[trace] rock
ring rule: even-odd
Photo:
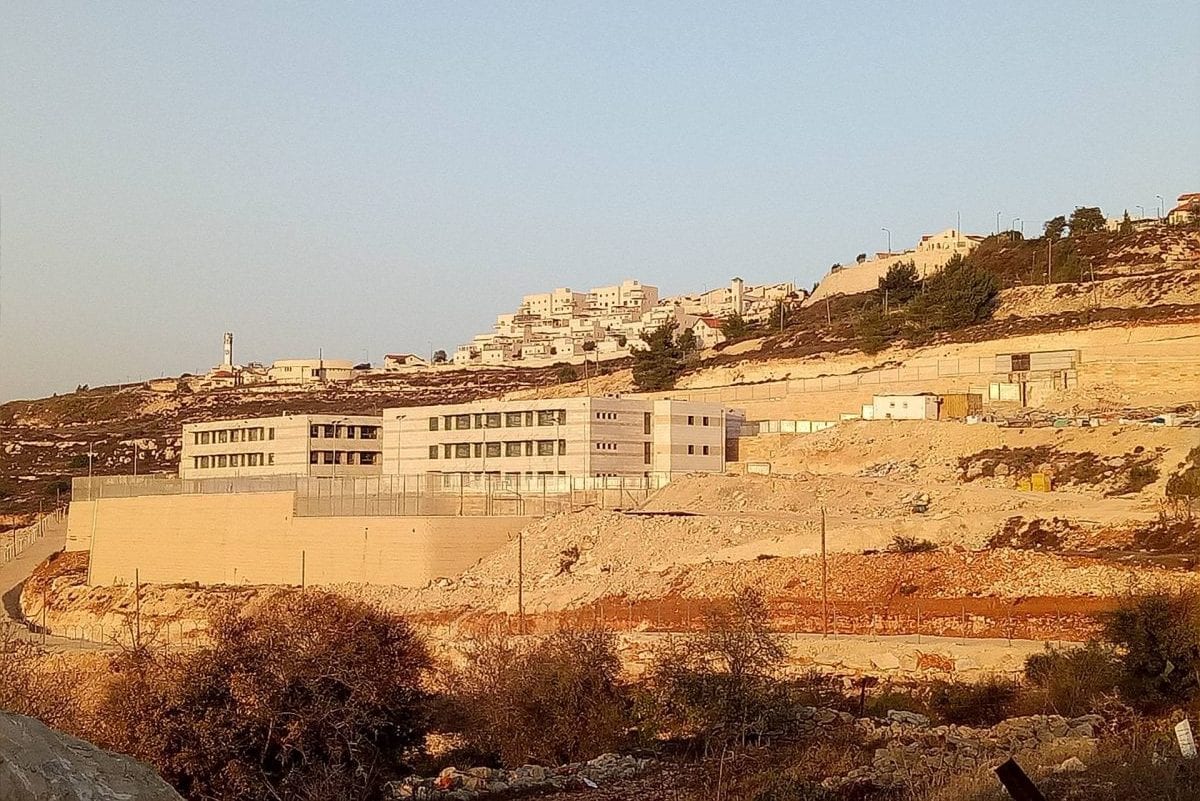
[[[1056,773],[1075,773],[1087,771],[1087,766],[1077,757],[1072,756],[1065,760],[1052,770]]]
[[[7,801],[122,801],[126,799],[140,801],[182,801],[181,797],[149,767],[130,758],[102,750],[84,741],[56,731],[34,719],[0,712],[0,798]]]
[[[877,654],[870,656],[870,662],[876,669],[888,671],[894,671],[900,669],[900,660],[895,654],[888,652]]]
[[[891,721],[915,726],[928,727],[930,723],[929,718],[918,713],[900,710],[889,710],[886,715],[887,719]]]
[[[994,475],[998,477],[1005,477],[1010,475],[1010,469],[1007,464],[1001,463],[994,468]]]
[[[974,660],[969,657],[959,657],[954,659],[954,672],[961,672],[975,670],[979,670],[980,668],[979,664]]]

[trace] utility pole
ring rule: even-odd
[[[825,507],[821,506],[821,547],[822,569],[822,631],[823,637],[828,637],[828,573],[826,539],[826,514]]]
[[[523,635],[525,632],[525,619],[523,593],[523,530],[518,531],[518,603],[519,633]]]

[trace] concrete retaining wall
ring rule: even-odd
[[[132,583],[137,570],[141,581],[150,583],[253,584],[300,584],[302,579],[308,584],[359,582],[418,587],[439,576],[454,576],[501,546],[532,520],[527,517],[293,517],[293,493],[256,493],[252,494],[153,496],[72,502],[69,513],[67,550],[91,550],[90,584]]]

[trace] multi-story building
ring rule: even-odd
[[[287,474],[311,476],[351,476],[378,475],[381,471],[382,417],[365,415],[309,414],[224,420],[186,424],[183,428],[180,467],[180,478],[217,478]]]
[[[320,359],[288,359],[274,361],[268,371],[268,381],[279,384],[300,384],[335,381],[348,381],[353,377],[354,364],[350,360]]]
[[[681,472],[723,472],[726,459],[726,424],[742,416],[719,405],[667,399],[659,400],[612,397],[580,397],[518,401],[490,400],[457,405],[396,408],[383,411],[383,470],[385,474],[519,478],[537,476],[642,477],[666,480]]]

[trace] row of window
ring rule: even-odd
[[[372,440],[379,438],[380,426],[361,425],[313,424],[310,428],[310,438],[314,439],[325,438],[338,438]]]
[[[558,440],[532,440],[497,442],[449,443],[430,445],[428,449],[429,459],[445,458],[449,459],[517,457],[526,456],[561,456],[567,453],[567,440]]]
[[[687,453],[690,455],[696,455],[698,446],[700,449],[699,453],[702,455],[710,455],[710,446],[706,445],[699,446],[693,445],[687,445]]]
[[[710,423],[711,418],[707,416],[698,417],[693,415],[687,415],[687,426],[693,426],[697,425],[697,419],[701,421],[699,424],[703,426],[709,426],[718,424],[716,421]]]
[[[540,426],[550,426],[566,424],[566,409],[552,409],[548,410],[480,413],[436,416],[428,417],[429,430],[461,430],[509,427],[525,427]]]
[[[238,453],[236,454],[224,454],[197,456],[193,456],[193,468],[198,469],[226,468],[270,466],[275,464],[275,453]]]
[[[243,428],[210,430],[194,432],[194,444],[199,445],[232,443],[233,442],[249,442],[275,440],[275,428],[249,427]]]
[[[380,463],[381,453],[370,451],[357,452],[353,451],[319,451],[315,450],[310,452],[310,464],[315,465],[374,465]]]

